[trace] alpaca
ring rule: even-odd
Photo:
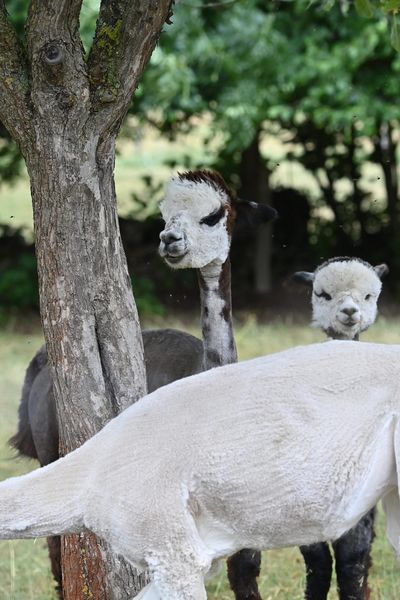
[[[198,272],[200,292],[203,342],[194,336],[173,329],[143,330],[144,353],[146,365],[148,391],[151,392],[171,382],[219,365],[228,364],[237,360],[232,324],[229,253],[233,228],[237,219],[246,220],[254,224],[275,218],[276,212],[271,207],[250,202],[237,202],[236,197],[217,172],[199,170],[184,173],[172,178],[166,189],[165,197],[160,207],[166,225],[160,236],[160,254],[168,265],[174,268],[195,268]],[[22,454],[38,460],[43,467],[59,458],[57,417],[46,350],[44,345],[36,354],[27,368],[19,410],[19,426],[17,434],[9,441]],[[49,540],[50,557],[53,574],[61,591],[60,540]],[[248,596],[239,596],[237,600],[245,600]]]
[[[164,231],[160,235],[160,254],[170,266],[184,268],[191,265],[198,268],[198,275],[201,298],[201,309],[204,350],[203,368],[207,369],[236,362],[237,355],[233,332],[231,305],[229,248],[232,228],[235,215],[223,209],[227,204],[225,199],[228,194],[231,198],[228,205],[235,210],[235,200],[224,182],[217,173],[204,177],[203,171],[188,174],[183,178],[172,180],[160,209],[166,224]],[[246,547],[228,559],[228,579],[236,600],[262,600],[258,590],[257,578],[260,572],[261,552]],[[204,252],[209,251],[211,246],[219,256],[202,267],[204,261],[199,252],[200,247]],[[211,181],[220,197],[214,197],[207,191]],[[192,182],[193,191],[196,188],[196,195],[192,194],[188,186],[188,181]],[[268,218],[274,217],[273,209],[268,207]],[[207,205],[209,214],[204,218],[204,210]],[[193,244],[197,255],[193,257]],[[200,196],[205,200],[199,205]],[[208,226],[211,231],[204,229],[204,225]]]
[[[381,264],[374,267],[368,263],[357,258],[345,257],[335,257],[323,263],[313,272],[296,272],[293,276],[293,280],[312,286],[313,325],[322,329],[331,339],[358,340],[359,334],[369,328],[375,321],[377,314],[377,303],[381,290],[381,279],[388,271],[387,265]],[[339,596],[341,600],[364,600],[369,597],[368,572],[371,562],[370,552],[374,535],[375,507],[360,520],[357,525],[332,544],[334,553]],[[330,587],[332,571],[332,559],[327,542],[322,542],[309,546],[300,547],[305,562],[307,575],[305,596],[306,600],[326,600]]]
[[[129,407],[78,449],[44,468],[0,483],[0,539],[27,538],[91,530],[138,569],[150,569],[151,581],[138,597],[142,600],[206,600],[204,579],[214,560],[230,555],[244,547],[263,549],[309,544],[338,539],[383,499],[387,518],[387,536],[398,553],[400,549],[400,512],[399,491],[400,437],[399,346],[346,341],[334,341],[290,349],[273,355],[216,368],[175,382],[161,388]]]
[[[377,303],[382,287],[381,278],[389,272],[386,264],[381,264],[373,267],[367,262],[357,258],[347,257],[335,257],[323,263],[313,272],[299,271],[292,276],[293,280],[312,287],[313,326],[321,328],[332,339],[358,340],[359,334],[369,328],[375,321],[377,314]]]
[[[46,347],[42,346],[36,353],[27,368],[24,380],[19,408],[18,432],[8,441],[21,455],[38,460],[41,466],[49,464],[59,458],[59,433],[50,366],[47,361],[47,354]],[[197,373],[202,370],[203,342],[195,336],[173,329],[162,329],[160,330],[142,330],[147,376],[147,385],[150,392],[177,379]],[[170,354],[176,358],[173,366],[169,359]]]
[[[233,227],[236,217],[236,202],[232,192],[218,173],[207,171],[196,171],[185,173],[172,179],[167,187],[164,199],[160,205],[160,211],[166,225],[160,235],[159,254],[169,266],[176,269],[192,268],[197,269],[200,292],[201,318],[203,339],[202,370],[238,361],[233,332],[231,300],[230,266],[229,253]]]

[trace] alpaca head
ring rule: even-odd
[[[260,219],[266,221],[274,218],[277,214],[271,207],[250,202],[237,202],[234,192],[229,188],[220,174],[214,171],[198,170],[179,174],[171,179],[167,186],[165,196],[159,208],[166,225],[160,235],[159,253],[168,265],[174,268],[202,268],[210,264],[221,265],[228,259],[233,227],[239,212],[250,212],[257,213]]]
[[[368,263],[357,258],[343,257],[337,257],[327,261],[321,265],[313,272],[296,272],[293,277],[295,281],[305,283],[312,286],[313,325],[322,329],[331,337],[346,339],[354,339],[358,337],[359,333],[369,328],[375,321],[377,314],[377,301],[381,291],[381,279],[388,271],[388,267],[384,264],[373,267]]]

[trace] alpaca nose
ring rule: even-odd
[[[353,316],[352,315],[357,312],[357,308],[355,307],[345,307],[347,308],[343,308],[342,311],[343,313],[349,316]]]
[[[160,238],[162,242],[166,245],[168,245],[172,243],[177,242],[182,240],[182,235],[179,233],[175,231],[164,231],[160,233]]]

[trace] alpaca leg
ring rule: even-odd
[[[304,559],[306,567],[306,581],[305,600],[326,600],[330,587],[332,572],[332,560],[328,544],[323,542],[305,546],[301,546],[300,549]]]
[[[373,509],[364,516],[356,526],[339,539],[335,541],[333,545],[336,559],[336,569],[339,594],[340,600],[368,600],[370,593],[368,586],[368,571],[371,564],[371,557],[370,557],[372,542],[374,538],[374,525],[375,509]]]
[[[261,557],[261,552],[250,549],[243,549],[228,559],[228,577],[231,589],[234,593],[236,600],[262,600],[258,590],[257,579],[260,573]]]
[[[200,541],[190,535],[194,532],[186,531],[186,540],[183,535],[175,536],[165,536],[170,542],[167,547],[163,544],[146,553],[145,559],[149,567],[152,581],[161,600],[206,600],[207,596],[204,581],[204,577],[211,567],[211,561]],[[149,600],[153,599],[149,595]]]
[[[204,577],[200,569],[193,568],[193,565],[185,565],[178,562],[179,558],[176,557],[177,561],[163,567],[152,570],[152,575],[155,587],[159,595],[160,600],[207,600],[207,596],[204,581]],[[145,596],[143,600],[153,600],[153,596]],[[157,600],[155,595],[154,600]]]
[[[383,506],[386,518],[386,533],[389,541],[393,547],[397,555],[400,556],[400,501],[398,488],[396,487],[383,498]]]

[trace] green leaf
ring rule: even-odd
[[[400,31],[398,17],[393,15],[392,19],[391,38],[391,43],[393,47],[394,47],[396,51],[400,52]]]
[[[381,4],[384,11],[387,12],[398,11],[400,8],[400,0],[381,0]]]
[[[371,18],[373,16],[374,12],[374,8],[370,1],[371,0],[355,0],[355,4],[357,12],[363,17],[367,18]]]
[[[329,11],[333,8],[335,4],[335,0],[324,0],[323,5],[323,9]]]

